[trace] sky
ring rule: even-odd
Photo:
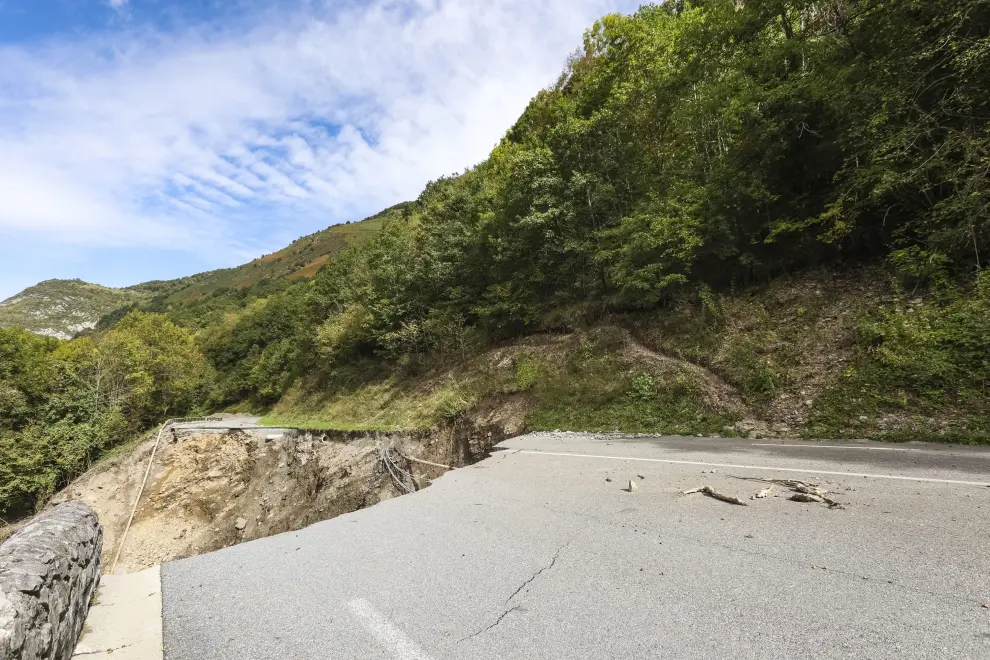
[[[112,287],[238,265],[333,224],[364,218],[390,205],[417,197],[427,181],[464,170],[484,159],[537,91],[553,83],[589,25],[606,13],[635,11],[637,0],[0,0],[0,300],[43,279],[76,277]]]

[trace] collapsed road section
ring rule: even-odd
[[[470,464],[484,458],[493,445],[506,437],[501,425],[456,424],[429,431],[403,432],[360,432],[314,431],[258,427],[251,419],[235,418],[219,422],[181,424],[166,430],[156,453],[153,438],[126,454],[98,466],[56,496],[55,502],[79,500],[95,508],[105,529],[104,562],[109,569],[119,552],[116,571],[132,572],[177,559],[292,530],[426,487],[448,468]],[[127,525],[135,503],[133,522]]]

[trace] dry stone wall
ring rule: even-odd
[[[72,500],[39,515],[0,545],[0,660],[69,660],[82,630],[92,597],[99,582],[102,530],[95,512],[87,505]]]

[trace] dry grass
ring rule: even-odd
[[[301,269],[289,275],[289,279],[310,278],[315,277],[319,270],[330,261],[330,255],[324,255],[311,262]]]

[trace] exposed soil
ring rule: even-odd
[[[477,418],[432,431],[411,433],[291,432],[277,439],[237,431],[164,438],[117,566],[117,571],[132,572],[161,563],[292,530],[363,508],[405,492],[380,462],[380,447],[389,447],[391,459],[415,479],[405,487],[423,488],[446,470],[408,461],[407,456],[446,465],[463,466],[484,458],[493,445],[519,429],[493,409]],[[76,498],[95,508],[105,528],[103,568],[109,572],[154,444],[151,439],[129,453],[97,466],[55,497],[53,504]]]

